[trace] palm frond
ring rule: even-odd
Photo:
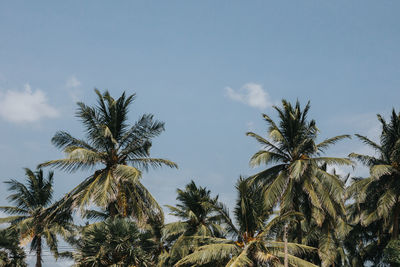
[[[340,135],[338,136],[337,136],[325,139],[325,140],[320,143],[316,145],[319,151],[322,152],[330,146],[337,143],[338,142],[344,139],[351,139],[351,136],[349,135]]]

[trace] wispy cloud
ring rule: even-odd
[[[12,90],[8,90],[4,93],[0,93],[0,116],[4,119],[11,122],[19,123],[30,122],[34,122],[38,121],[43,118],[53,118],[58,116],[59,114],[58,110],[48,104],[47,98],[44,92],[40,90],[31,91],[32,90],[29,84],[26,84],[23,91]]]
[[[79,101],[80,98],[82,93],[80,89],[81,83],[76,77],[77,76],[71,75],[67,80],[65,86],[67,89],[73,101],[75,102]]]
[[[268,93],[263,89],[262,85],[254,83],[245,83],[239,90],[235,90],[230,87],[226,87],[225,89],[227,97],[235,101],[241,102],[252,107],[260,109],[264,109],[272,106],[272,102],[270,101],[270,97]]]
[[[72,76],[68,78],[66,83],[66,87],[71,88],[76,88],[80,86],[81,84],[81,82],[74,76]]]

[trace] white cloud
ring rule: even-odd
[[[29,84],[26,84],[24,91],[8,90],[4,93],[0,93],[0,116],[4,119],[9,121],[18,123],[31,122],[35,122],[43,118],[53,118],[58,116],[59,112],[55,108],[48,104],[47,98],[44,92],[40,90],[32,91],[32,90]]]
[[[260,84],[252,83],[247,83],[238,90],[235,90],[230,87],[225,88],[226,93],[229,98],[235,101],[241,102],[255,108],[264,109],[272,106],[269,95],[263,88]]]
[[[80,100],[82,93],[81,89],[80,91],[81,82],[73,75],[67,79],[65,86],[67,89],[69,93],[69,94],[74,102],[78,102]]]
[[[71,88],[76,88],[80,86],[81,84],[81,83],[75,76],[71,76],[70,79],[69,77],[66,83],[66,87]]]

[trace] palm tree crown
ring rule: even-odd
[[[177,189],[178,194],[177,199],[179,202],[176,207],[167,205],[171,212],[170,214],[178,217],[180,221],[167,224],[164,228],[164,235],[163,239],[168,243],[170,248],[169,255],[169,261],[172,265],[179,259],[191,252],[198,244],[191,238],[194,236],[203,236],[222,237],[225,233],[224,229],[220,226],[221,219],[214,207],[218,203],[218,196],[212,198],[210,190],[204,187],[199,187],[192,181],[183,189]]]
[[[145,267],[154,266],[153,259],[150,252],[153,248],[152,242],[148,240],[148,234],[141,232],[134,222],[125,218],[113,217],[101,222],[95,223],[84,227],[81,231],[81,238],[73,244],[76,249],[74,253],[75,264],[73,265],[78,267],[95,266],[101,267],[110,266],[136,266]]]
[[[309,121],[307,117],[310,107],[309,103],[302,109],[298,100],[294,106],[286,100],[282,100],[282,108],[274,106],[279,116],[279,123],[274,122],[268,115],[262,114],[269,126],[268,131],[270,141],[252,132],[248,132],[247,135],[253,137],[264,147],[252,156],[250,162],[251,166],[272,165],[265,170],[252,176],[252,181],[259,184],[264,188],[264,200],[266,205],[271,208],[279,203],[281,212],[295,211],[303,213],[309,223],[312,217],[320,227],[323,222],[326,214],[334,218],[345,213],[342,201],[344,183],[335,175],[329,173],[321,166],[328,165],[349,165],[353,163],[347,158],[324,157],[320,155],[331,145],[341,140],[349,137],[349,135],[342,135],[326,139],[322,143],[317,143],[318,131],[314,120]],[[297,222],[297,242],[302,244],[302,227],[300,222]]]
[[[63,149],[66,154],[66,158],[45,162],[39,166],[53,166],[72,172],[77,170],[98,168],[94,173],[75,188],[67,197],[73,198],[74,204],[83,207],[92,201],[99,206],[107,209],[112,216],[119,214],[126,216],[131,215],[141,219],[150,213],[162,211],[155,200],[139,180],[142,174],[142,170],[146,170],[151,167],[158,167],[164,165],[174,168],[178,167],[175,163],[164,159],[150,157],[151,139],[159,135],[164,129],[164,123],[154,120],[153,115],[145,114],[131,127],[128,123],[127,118],[129,106],[134,99],[135,95],[126,96],[124,92],[116,101],[106,90],[102,95],[98,90],[94,90],[98,97],[98,105],[91,107],[79,102],[76,114],[83,124],[86,132],[86,140],[75,138],[67,132],[61,131],[56,133],[51,142],[57,147]]]
[[[11,228],[18,229],[21,235],[21,240],[31,241],[30,247],[31,251],[36,251],[37,259],[36,266],[41,266],[42,238],[44,238],[54,255],[58,257],[57,244],[57,234],[63,235],[70,227],[72,221],[71,212],[65,211],[59,212],[50,217],[47,217],[52,199],[53,189],[53,172],[49,172],[47,179],[44,177],[43,170],[40,169],[34,172],[28,168],[24,170],[27,178],[26,185],[15,180],[11,180],[6,182],[9,186],[9,191],[13,192],[8,197],[9,201],[15,204],[15,206],[1,206],[0,210],[12,215],[1,219],[0,222],[6,222],[11,224]]]
[[[380,221],[390,234],[392,239],[398,239],[399,235],[400,203],[400,112],[398,115],[393,108],[390,121],[386,122],[382,116],[378,114],[378,120],[380,121],[382,129],[380,137],[380,144],[376,143],[364,136],[357,134],[356,136],[364,143],[376,151],[377,156],[362,155],[353,152],[349,156],[361,162],[370,168],[370,177],[363,179],[356,179],[348,190],[348,195],[356,200],[354,208],[358,207],[364,209],[358,219],[362,222],[365,227],[374,222]]]

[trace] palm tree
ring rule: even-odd
[[[352,223],[353,227],[346,242],[346,248],[352,260],[361,264],[368,261],[372,262],[377,265],[383,262],[384,249],[389,244],[390,240],[398,240],[399,236],[399,229],[400,203],[399,199],[400,187],[399,181],[400,181],[400,116],[393,108],[389,123],[379,114],[377,116],[382,128],[378,144],[367,137],[359,134],[355,134],[363,143],[375,151],[375,155],[364,155],[352,152],[349,156],[370,168],[370,176],[366,178],[354,178],[352,183],[346,193],[350,203],[348,208],[349,212],[349,221]],[[351,240],[361,240],[359,242]]]
[[[102,94],[96,89],[95,91],[98,97],[98,102],[96,106],[91,107],[82,103],[78,103],[79,108],[76,114],[83,124],[86,132],[87,140],[75,138],[67,132],[61,131],[56,133],[51,142],[58,148],[63,149],[66,154],[66,158],[45,162],[39,166],[51,166],[72,172],[81,170],[97,168],[95,172],[81,183],[66,196],[64,203],[72,202],[74,206],[80,206],[82,209],[91,202],[106,209],[113,218],[118,214],[125,216],[133,216],[143,220],[156,213],[162,213],[162,209],[158,205],[154,198],[139,180],[142,175],[142,170],[147,170],[151,167],[159,167],[164,165],[174,168],[178,168],[174,162],[159,158],[150,158],[151,139],[159,135],[164,129],[164,123],[154,120],[153,115],[145,114],[130,128],[127,119],[129,105],[134,101],[135,94],[126,97],[125,92],[116,100],[106,91]]]
[[[382,130],[380,137],[380,144],[376,143],[364,136],[357,134],[355,135],[365,144],[376,151],[378,157],[351,153],[349,156],[361,162],[370,168],[370,177],[356,180],[351,186],[348,191],[349,196],[354,197],[357,203],[364,203],[367,199],[371,200],[376,199],[376,209],[372,210],[362,210],[361,219],[364,225],[368,225],[373,222],[382,219],[384,223],[385,228],[389,230],[392,239],[398,239],[399,235],[400,197],[400,112],[398,115],[393,108],[389,124],[386,122],[382,116],[378,114],[378,120],[381,122]]]
[[[2,229],[0,232],[0,266],[7,267],[24,267],[28,265],[25,262],[25,254],[24,250],[20,247],[19,240],[19,232],[15,229]]]
[[[263,192],[265,204],[271,208],[278,204],[282,213],[291,211],[300,212],[305,215],[306,222],[310,222],[312,217],[318,226],[322,226],[324,219],[328,215],[335,219],[345,213],[342,197],[345,184],[339,179],[322,168],[325,165],[349,165],[353,163],[347,158],[324,157],[320,155],[331,145],[343,139],[351,137],[347,135],[342,135],[326,139],[322,143],[317,143],[318,131],[314,120],[308,121],[307,117],[310,107],[309,103],[302,109],[298,100],[294,106],[286,100],[282,100],[282,108],[274,106],[279,116],[279,123],[274,122],[268,115],[263,114],[263,117],[269,126],[268,131],[270,141],[250,131],[246,134],[256,139],[264,147],[251,157],[250,164],[254,166],[265,165],[271,165],[266,169],[252,176],[252,182],[259,184],[264,188]],[[295,231],[298,244],[303,242],[303,226],[299,219]]]
[[[153,216],[149,218],[144,224],[139,225],[141,230],[145,232],[148,237],[147,241],[152,243],[151,257],[153,262],[157,262],[159,256],[166,253],[166,249],[163,242],[162,237],[163,237],[164,221],[163,214],[156,214],[159,216]],[[101,221],[105,221],[112,218],[107,210],[84,210],[83,217],[89,220]],[[73,235],[67,240],[73,245],[77,244],[77,242]],[[89,222],[86,223],[89,224]]]
[[[99,267],[106,266],[137,266],[139,267],[154,266],[154,259],[151,255],[151,251],[155,246],[149,238],[148,233],[142,233],[134,222],[126,218],[114,217],[101,222],[96,223],[83,227],[80,235],[80,239],[76,240],[73,244],[76,250],[73,254],[75,261],[75,266],[95,266]]]
[[[359,182],[366,178],[353,178],[353,182],[351,186],[347,188],[348,202],[346,209],[347,211],[348,223],[352,226],[350,231],[344,240],[344,246],[347,253],[348,260],[351,262],[352,266],[365,266],[371,263],[375,266],[380,266],[383,262],[384,249],[391,239],[391,235],[388,230],[387,224],[383,218],[374,221],[366,225],[364,221],[367,215],[375,211],[381,194],[383,191],[382,184],[375,182],[369,187],[365,194],[368,195],[368,200],[363,202],[359,202],[361,194],[356,193],[357,184],[362,185]]]
[[[171,212],[170,214],[181,219],[177,222],[170,223],[164,226],[164,233],[163,240],[167,243],[167,247],[170,247],[168,257],[163,255],[165,261],[168,261],[171,265],[188,254],[197,246],[196,240],[191,237],[196,236],[222,237],[225,233],[220,224],[221,220],[214,207],[218,202],[218,196],[214,197],[211,197],[211,191],[204,187],[198,187],[193,180],[189,184],[187,184],[184,190],[177,189],[177,199],[179,203],[175,207],[167,205]]]
[[[305,258],[321,266],[352,266],[349,261],[346,249],[344,244],[347,236],[351,228],[347,221],[346,214],[342,214],[334,218],[327,213],[323,222],[320,226],[312,219],[310,223],[304,224],[305,232],[304,243],[310,246],[318,248],[318,254],[319,258],[314,254]],[[343,176],[339,175],[334,168],[330,173],[336,176],[345,183],[346,183],[350,176],[350,174]],[[345,202],[345,195],[343,191],[340,205],[343,206]],[[326,171],[326,165],[321,167]]]
[[[50,205],[52,200],[53,188],[53,172],[49,172],[46,179],[41,168],[35,172],[27,168],[25,170],[27,180],[26,185],[15,180],[11,180],[6,182],[9,186],[9,190],[13,193],[7,197],[16,206],[1,206],[0,210],[12,216],[0,219],[0,223],[11,223],[10,227],[19,230],[22,241],[31,241],[30,250],[36,252],[36,267],[42,267],[42,241],[45,240],[50,249],[56,257],[58,256],[57,243],[57,234],[64,235],[71,227],[72,218],[70,211],[60,210],[49,218],[47,215],[50,211]]]
[[[220,203],[215,204],[215,208],[219,213],[229,234],[233,238],[221,238],[205,236],[194,236],[193,238],[204,245],[199,247],[192,253],[177,262],[176,266],[202,266],[205,264],[212,266],[228,266],[232,267],[247,266],[282,266],[285,256],[285,243],[281,241],[282,236],[280,235],[284,226],[289,219],[299,214],[291,212],[274,218],[269,220],[272,211],[265,206],[260,188],[253,183],[250,186],[247,180],[240,178],[236,186],[239,196],[234,211],[237,226],[233,223],[225,206]],[[294,255],[298,254],[302,254],[311,252],[317,250],[304,245],[286,242],[288,265],[293,266],[317,266]]]

